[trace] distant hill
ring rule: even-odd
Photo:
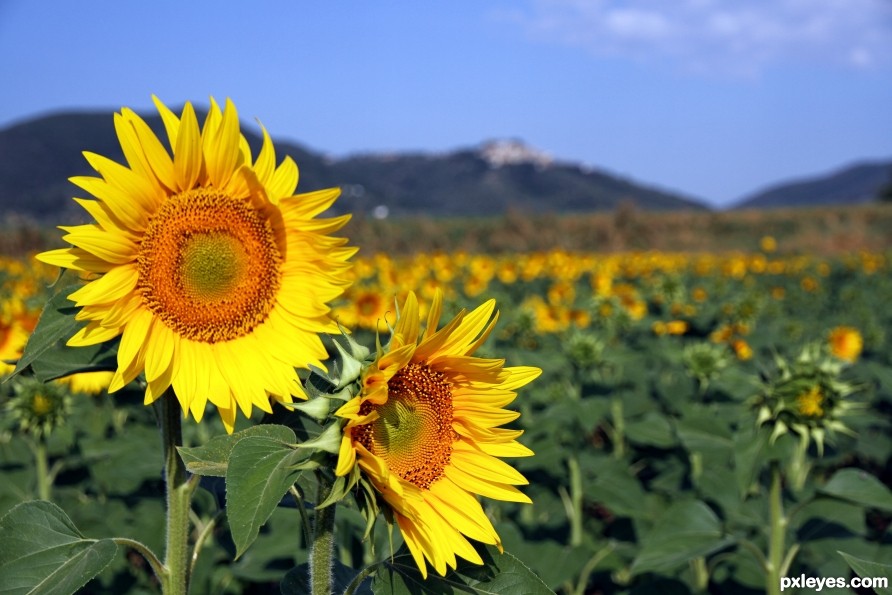
[[[359,213],[450,215],[493,215],[512,209],[534,212],[581,212],[611,209],[621,203],[632,203],[643,210],[706,209],[702,203],[688,197],[652,188],[577,164],[556,162],[518,141],[494,141],[475,147],[442,154],[407,153],[359,155],[333,160],[299,145],[274,140],[278,159],[290,154],[300,168],[299,192],[340,185],[345,190],[337,208]],[[85,194],[67,181],[71,175],[95,175],[80,153],[85,149],[123,162],[110,113],[61,113],[31,120],[0,130],[0,213],[17,213],[44,221],[59,221],[65,214],[81,212],[69,198]],[[248,130],[244,133],[256,155],[262,139]],[[144,118],[157,133],[164,129],[159,116]]]
[[[840,204],[859,204],[874,201],[881,189],[892,181],[892,160],[880,162],[859,163],[829,174],[778,184],[743,198],[732,208],[743,209],[756,209]]]

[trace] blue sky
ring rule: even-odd
[[[244,123],[260,119],[275,138],[292,140],[335,157],[357,152],[444,151],[475,145],[490,138],[518,138],[560,160],[574,161],[721,205],[776,181],[824,173],[859,160],[892,158],[892,3],[887,0],[453,0],[449,2],[287,2],[123,1],[47,2],[0,0],[0,76],[0,126],[61,109],[150,110],[152,92],[170,105],[232,97]]]

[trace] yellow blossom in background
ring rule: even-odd
[[[744,339],[737,339],[731,342],[731,346],[737,358],[741,361],[747,361],[753,358],[753,351],[749,344]]]
[[[11,315],[0,312],[0,376],[11,373],[15,368],[14,364],[4,362],[8,361],[18,360],[27,341],[28,337],[28,331],[24,328],[22,324]]]
[[[860,355],[863,348],[863,339],[861,333],[856,328],[845,326],[838,326],[831,330],[828,337],[828,341],[831,352],[835,356],[843,360],[850,362],[855,362]]]
[[[387,331],[386,315],[393,312],[392,305],[384,295],[384,291],[373,289],[358,289],[352,288],[345,294],[346,304],[336,309],[335,316],[339,323],[346,328],[352,328],[356,327],[381,331]]]
[[[483,562],[467,538],[501,547],[501,541],[475,495],[501,500],[530,503],[530,499],[513,486],[527,484],[525,477],[502,461],[501,457],[532,455],[531,451],[516,441],[523,431],[500,428],[520,415],[504,408],[515,399],[516,390],[539,376],[540,369],[529,367],[504,367],[503,360],[477,358],[473,355],[493,329],[497,318],[493,299],[469,313],[463,311],[438,331],[442,302],[439,294],[431,307],[424,333],[420,327],[420,317],[416,297],[411,292],[402,308],[389,345],[362,374],[363,391],[336,411],[345,421],[336,474],[345,477],[357,464],[390,508],[414,560],[426,578],[428,563],[441,575],[456,567],[456,556],[478,564]]]
[[[240,129],[235,106],[228,99],[222,111],[214,99],[202,128],[190,103],[186,103],[179,117],[153,97],[166,130],[170,151],[138,115],[126,107],[113,117],[126,166],[91,152],[83,153],[99,177],[76,176],[70,180],[95,198],[74,200],[95,220],[92,224],[62,227],[72,247],[44,252],[37,259],[47,263],[97,276],[70,296],[80,310],[76,318],[88,323],[67,342],[72,346],[94,345],[121,336],[115,373],[108,390],[115,392],[144,372],[147,384],[145,404],[155,401],[172,385],[182,409],[201,421],[208,400],[218,409],[227,431],[233,431],[237,409],[248,417],[255,406],[270,413],[270,399],[290,403],[294,397],[306,398],[294,367],[320,366],[327,353],[317,333],[338,331],[327,304],[342,294],[351,281],[348,260],[356,250],[345,246],[346,239],[331,237],[349,218],[317,219],[340,194],[336,188],[295,195],[299,169],[288,156],[277,166],[274,148],[265,129],[262,147],[255,159]]]
[[[772,236],[765,235],[760,240],[760,248],[763,252],[768,253],[774,253],[777,249],[777,244],[776,239]]]
[[[666,323],[666,330],[667,334],[674,335],[684,335],[688,330],[688,323],[683,320],[673,320]]]

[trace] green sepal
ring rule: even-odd
[[[339,421],[335,421],[328,426],[316,437],[303,442],[295,444],[295,448],[311,449],[322,451],[334,454],[338,454],[340,447],[342,436],[342,432]]]
[[[301,401],[289,403],[279,403],[287,408],[299,411],[319,422],[323,422],[328,419],[331,411],[331,403],[323,396],[318,396],[305,401]]]

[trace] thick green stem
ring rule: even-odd
[[[613,452],[616,458],[622,459],[625,454],[625,442],[623,402],[621,398],[613,397],[611,403],[611,415],[613,423],[613,433],[611,437],[613,441]]]
[[[176,448],[182,445],[182,431],[181,426],[182,412],[175,396],[170,389],[161,398],[161,425],[164,461],[164,469],[167,497],[167,528],[164,577],[161,577],[163,594],[168,595],[186,595],[188,591],[190,557],[188,540],[189,532],[189,515],[194,484],[190,482],[184,464]]]
[[[783,510],[783,499],[780,464],[773,462],[771,468],[771,482],[769,494],[769,514],[770,529],[766,579],[766,591],[771,595],[780,595],[780,581],[784,560],[785,535],[787,522]]]
[[[323,508],[316,508],[315,513],[314,532],[310,563],[310,583],[312,595],[331,595],[333,591],[332,577],[335,515],[336,509],[336,504],[331,504]],[[324,472],[316,472],[318,485],[317,498],[317,505],[327,499],[332,490],[332,482]]]
[[[568,465],[570,485],[570,503],[572,511],[571,519],[570,547],[576,547],[582,545],[583,531],[583,491],[580,467],[576,456],[571,456],[568,460]]]
[[[42,436],[37,438],[35,449],[38,499],[49,501],[51,498],[51,493],[52,479],[49,471],[47,449],[45,441]]]

